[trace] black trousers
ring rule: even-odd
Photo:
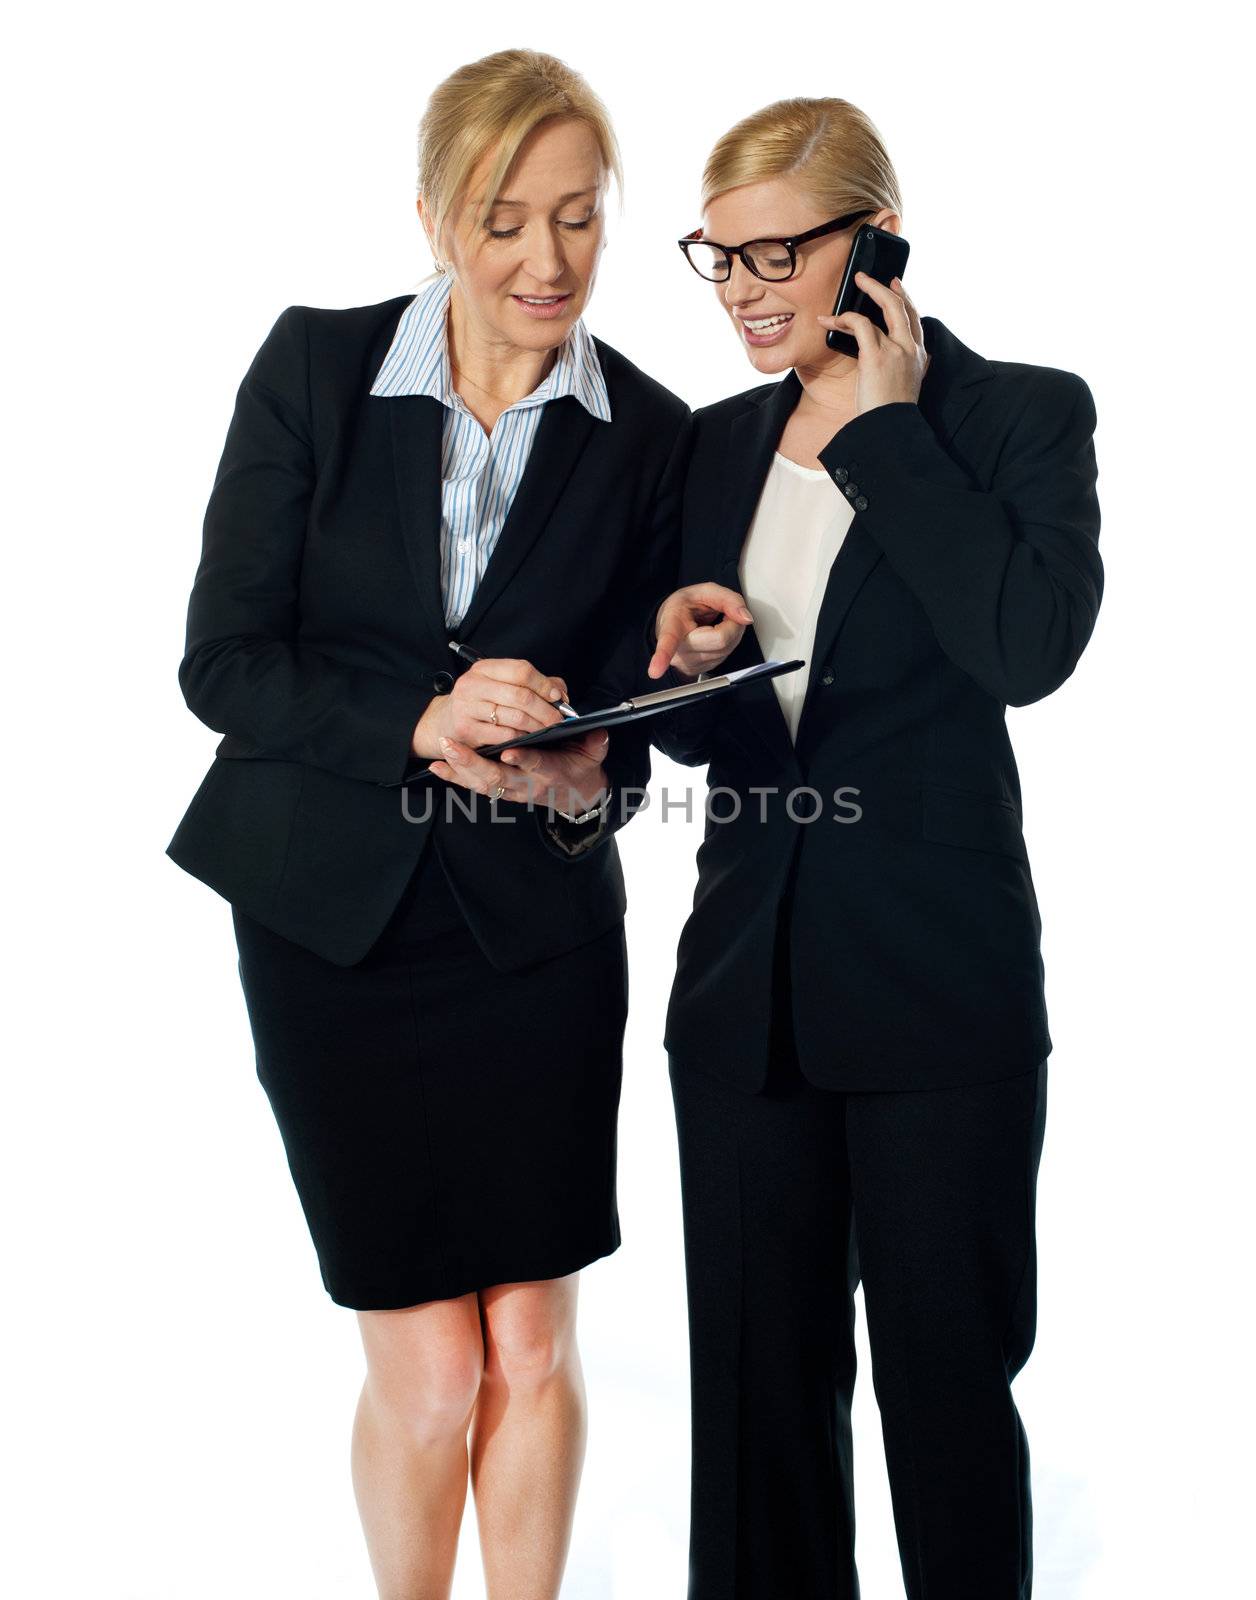
[[[777,1022],[770,1075],[762,1094],[749,1094],[670,1062],[680,1153],[691,1350],[692,1466],[689,1600],[857,1600],[850,1413],[855,1377],[854,1290],[862,1277],[872,1364],[904,1579],[908,1600],[1027,1600],[1032,1587],[1029,1445],[1009,1387],[1034,1345],[1036,1305],[1035,1194],[1046,1112],[1047,1063],[999,1081],[932,1090],[846,1093],[820,1089],[801,1076],[786,1024]]]

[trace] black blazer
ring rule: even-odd
[[[203,551],[191,595],[179,681],[190,709],[225,738],[166,850],[175,862],[271,929],[342,966],[358,961],[385,927],[433,829],[456,896],[487,956],[502,970],[517,968],[589,941],[623,917],[626,893],[613,835],[635,806],[612,806],[608,823],[547,827],[543,811],[503,802],[491,826],[488,802],[459,788],[446,816],[446,785],[432,777],[398,787],[423,766],[410,752],[412,731],[426,705],[463,669],[448,648],[439,586],[442,406],[430,396],[371,396],[369,391],[410,296],[341,311],[291,305],[279,316],[242,382],[204,521]],[[640,619],[651,597],[674,580],[679,501],[689,422],[688,406],[598,339],[613,419],[595,420],[573,396],[547,403],[516,498],[457,637],[483,655],[521,657],[564,677],[577,708],[595,707],[649,685],[639,654]],[[614,729],[606,766],[618,790],[643,789],[650,771],[647,733]]]
[[[692,913],[683,931],[665,1038],[675,1062],[756,1090],[766,1068],[777,910],[783,903],[798,1059],[813,1082],[839,1089],[903,1089],[990,1080],[1036,1066],[1049,1052],[1038,909],[1023,837],[1020,785],[1003,712],[1049,695],[1072,673],[1094,627],[1102,590],[1092,396],[1084,380],[1068,371],[981,358],[933,317],[922,318],[930,362],[918,402],[881,405],[845,424],[819,456],[856,508],[823,596],[796,742],[792,745],[770,681],[654,724],[655,743],[675,759],[709,769],[708,819]],[[683,497],[682,582],[713,580],[739,589],[738,557],[782,430],[802,391],[795,373],[694,413],[694,449]],[[738,666],[763,659],[751,628],[728,664]]]

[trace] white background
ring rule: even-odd
[[[886,139],[903,185],[913,299],[982,354],[1080,371],[1094,392],[1108,597],[1076,675],[1050,700],[1010,713],[1041,913],[1054,1050],[1039,1197],[1039,1334],[1016,1390],[1034,1461],[1037,1599],[1235,1595],[1244,1588],[1251,1420],[1248,1165],[1252,1139],[1246,674],[1252,536],[1247,85],[1221,7],[1009,6],[343,6],[221,2],[212,8],[62,5],[10,34],[3,100],[6,162],[5,791],[9,1004],[3,1162],[4,1266],[10,1594],[126,1600],[344,1600],[373,1594],[348,1476],[348,1433],[362,1372],[356,1320],[326,1297],[252,1056],[227,905],[162,853],[218,742],[183,706],[175,675],[205,505],[240,377],[283,306],[374,303],[412,289],[430,268],[414,209],[414,133],[428,92],[457,65],[508,45],[550,49],[584,72],[609,105],[629,178],[587,323],[695,406],[758,382],[673,240],[696,224],[699,171],[710,144],[738,117],[784,94],[842,94],[868,111]],[[653,810],[625,832],[633,992],[621,1129],[622,1250],[583,1275],[581,1320],[592,1434],[564,1596],[684,1596],[688,1502],[687,1355],[677,1169],[661,1020],[701,829]],[[868,1600],[902,1594],[865,1344],[856,1425],[859,1558]],[[470,1504],[455,1596],[482,1595]],[[660,760],[659,786],[686,776]]]

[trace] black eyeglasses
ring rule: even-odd
[[[797,267],[797,247],[812,240],[841,230],[875,213],[862,211],[850,213],[794,237],[755,239],[734,247],[703,239],[701,227],[680,239],[678,244],[690,266],[704,279],[717,282],[727,280],[731,274],[733,257],[739,257],[752,274],[766,281],[782,281],[793,277]]]

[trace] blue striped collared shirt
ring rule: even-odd
[[[597,419],[611,420],[608,392],[592,338],[579,318],[560,347],[550,373],[534,391],[502,412],[489,436],[453,387],[448,351],[446,315],[452,283],[444,274],[422,289],[402,312],[392,343],[369,391],[374,396],[425,394],[438,399],[444,408],[442,458],[441,579],[446,624],[453,629],[465,614],[502,529],[525,469],[546,401],[571,394]]]

